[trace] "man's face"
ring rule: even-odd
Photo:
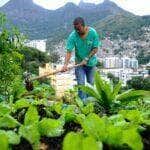
[[[74,23],[74,28],[78,34],[84,34],[84,26],[80,23],[76,23],[75,25]]]

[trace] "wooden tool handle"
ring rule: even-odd
[[[36,80],[47,77],[47,76],[54,75],[63,71],[60,69],[58,70],[57,70],[53,72],[43,75],[35,77],[29,80],[31,81]],[[78,65],[75,65],[68,67],[68,70],[72,69],[76,67],[81,66],[81,64],[76,64]]]

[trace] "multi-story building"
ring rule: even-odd
[[[26,41],[25,44],[27,46],[35,48],[43,52],[46,52],[46,40],[34,40],[30,41]]]
[[[111,56],[103,58],[104,69],[105,68],[125,68],[123,69],[127,68],[131,68],[136,69],[138,68],[138,60],[134,58],[124,57],[120,58],[117,56]]]
[[[59,97],[61,97],[67,89],[72,88],[76,85],[75,77],[74,72],[73,68],[72,70],[66,72],[60,73],[62,72],[49,76],[51,83],[51,84],[56,91],[56,95]],[[62,64],[45,64],[45,66],[44,67],[40,67],[39,70],[39,75],[42,75],[54,72],[57,70],[61,70],[62,66]]]

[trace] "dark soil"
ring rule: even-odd
[[[52,118],[53,119],[57,119],[61,117],[59,116],[62,116],[55,111],[50,112],[52,113],[51,119]]]
[[[40,117],[40,120],[45,117],[47,117],[47,114],[45,110],[45,106],[43,105],[38,105],[37,108],[38,113]]]
[[[16,120],[22,124],[24,123],[25,114],[26,114],[28,108],[21,108],[23,109],[18,109],[16,113],[12,114],[12,116],[16,119],[18,119]]]
[[[145,131],[144,131],[141,133],[142,139],[144,146],[144,150],[150,150],[150,126],[147,126]]]
[[[12,148],[14,150],[33,150],[32,147],[29,142],[22,138],[21,137],[21,142],[17,145],[13,145]]]

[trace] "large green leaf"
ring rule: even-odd
[[[30,106],[28,109],[28,110],[25,115],[25,117],[24,124],[27,125],[32,124],[39,121],[39,117],[36,106]]]
[[[116,100],[115,99],[119,92],[121,88],[122,84],[120,81],[114,88],[113,91],[112,96],[112,100]]]
[[[8,141],[8,137],[3,133],[0,133],[0,149],[3,150],[8,150],[9,145]]]
[[[1,103],[0,106],[0,116],[3,116],[10,113],[10,107],[8,105],[4,104]]]
[[[98,73],[99,72],[95,72],[94,77],[94,82],[96,86],[97,92],[98,90],[99,95],[101,95],[101,92],[104,86],[103,81]]]
[[[91,135],[97,140],[101,140],[101,141],[105,139],[106,137],[105,131],[106,129],[105,123],[98,115],[94,114],[92,114],[92,113],[88,115],[84,120],[82,124],[82,127],[85,133],[89,135]]]
[[[102,80],[102,79],[98,72],[96,72],[94,77],[95,81],[96,88],[101,98],[101,102],[100,104],[105,108],[110,108],[110,106],[112,102],[112,95],[113,89],[111,83],[107,83],[106,81]]]
[[[96,91],[96,90],[91,87],[87,86],[79,86],[80,90],[81,90],[91,96],[97,99],[98,100],[102,99],[101,98],[100,96]]]
[[[5,134],[8,138],[9,145],[10,144],[19,144],[20,143],[20,139],[19,135],[14,132],[15,131],[8,131],[0,130],[0,134]]]
[[[48,137],[55,137],[60,136],[63,132],[64,131],[63,128],[64,122],[60,120],[50,119],[45,118],[43,119],[39,122],[39,129],[42,136],[44,136],[44,135]]]
[[[25,99],[21,99],[15,102],[17,103],[14,104],[14,108],[17,110],[22,108],[26,108],[30,106],[30,103]]]
[[[95,150],[102,150],[102,143],[100,142],[96,142],[96,140],[92,137],[84,137],[81,133],[77,133],[71,132],[69,133],[68,133],[64,139],[63,144],[63,150],[92,150],[90,149]]]
[[[39,149],[40,139],[40,135],[38,127],[38,124],[36,123],[34,123],[30,125],[22,125],[19,129],[19,135],[26,139],[28,142],[29,140],[29,142],[32,146],[34,150],[38,150]]]
[[[3,128],[1,127],[6,128],[14,128],[20,125],[20,123],[15,119],[11,116],[10,115],[6,115],[2,117],[0,117],[0,128]]]
[[[148,124],[149,120],[147,117],[145,117],[144,113],[141,112],[137,110],[122,110],[118,112],[120,113],[118,114],[122,114],[124,118],[135,124],[145,124],[149,125],[149,122]]]
[[[123,131],[120,127],[109,124],[110,125],[107,125],[106,129],[107,127],[106,132],[107,138],[103,141],[106,141],[104,142],[110,145],[118,146],[123,144],[121,143],[122,141],[122,133]]]
[[[117,96],[116,100],[118,100],[122,102],[127,102],[132,100],[136,100],[143,97],[148,96],[150,96],[150,92],[149,91],[139,90],[129,90]]]
[[[132,148],[132,150],[143,150],[143,145],[142,140],[140,136],[135,129],[129,129],[131,130],[127,130],[123,132],[122,142],[123,144],[127,144],[128,146]]]

